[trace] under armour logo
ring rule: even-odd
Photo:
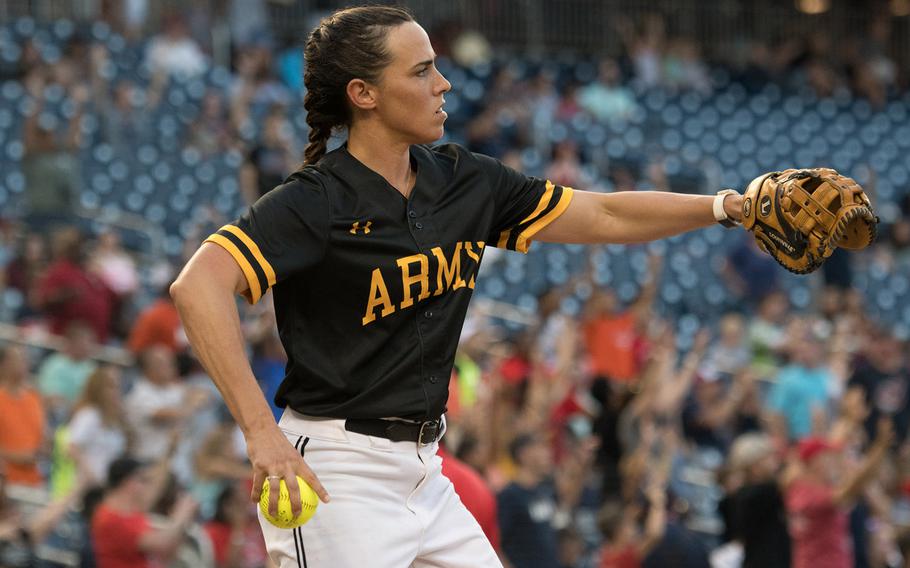
[[[359,221],[353,223],[350,233],[356,235],[359,230],[363,230],[363,234],[370,234],[370,227],[373,221],[367,221],[362,227]]]

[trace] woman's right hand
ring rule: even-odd
[[[267,479],[270,485],[268,510],[271,515],[277,514],[280,480],[284,479],[289,493],[293,515],[296,517],[302,509],[300,495],[296,477],[299,476],[310,485],[324,503],[329,503],[330,497],[316,476],[306,463],[300,453],[289,442],[280,429],[276,427],[268,427],[247,435],[248,454],[253,468],[253,483],[251,501],[258,503],[262,493],[263,484]]]

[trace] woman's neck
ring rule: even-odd
[[[114,491],[106,497],[105,502],[107,506],[115,511],[122,513],[133,513],[140,512],[141,510],[134,496],[120,491]]]
[[[378,129],[374,128],[360,127],[356,124],[350,127],[347,145],[348,152],[363,164],[381,176],[391,185],[407,196],[413,184],[411,170],[409,149],[411,144],[397,140]]]

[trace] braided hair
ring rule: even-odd
[[[363,6],[338,11],[324,19],[308,38],[304,52],[305,64],[304,83],[307,90],[303,103],[307,113],[306,121],[310,130],[305,155],[304,165],[315,164],[326,152],[327,143],[334,129],[350,125],[351,111],[347,101],[346,87],[351,80],[357,78],[370,82],[376,82],[384,68],[392,59],[385,42],[390,28],[412,21],[412,16],[401,8],[382,6]]]

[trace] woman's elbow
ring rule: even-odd
[[[175,305],[179,305],[185,301],[187,296],[187,290],[189,287],[187,282],[188,278],[185,270],[174,281],[169,288],[169,293],[171,298]]]

